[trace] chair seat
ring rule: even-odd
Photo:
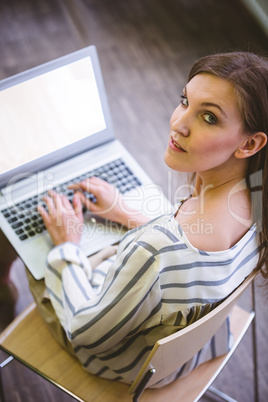
[[[129,385],[99,378],[86,372],[75,358],[59,346],[50,333],[38,312],[35,304],[31,304],[24,312],[20,314],[0,336],[1,348],[7,353],[13,356],[34,371],[53,383],[78,400],[89,402],[104,402],[132,401],[132,396],[128,394]],[[160,389],[146,389],[140,398],[142,402],[148,401],[161,402],[165,400],[193,402],[213,380],[223,364],[229,358],[229,354],[203,364],[186,377],[178,380]],[[241,330],[250,319],[250,314],[237,306],[234,307],[231,318],[231,328],[237,340]]]

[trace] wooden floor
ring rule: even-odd
[[[180,180],[165,167],[163,159],[169,128],[169,118],[179,99],[189,67],[196,58],[212,52],[232,50],[249,50],[268,55],[268,39],[251,16],[238,0],[215,1],[211,0],[77,0],[2,0],[0,4],[0,79],[4,78],[29,68],[92,44],[97,46],[114,123],[116,135],[135,157],[155,182],[159,184],[172,203],[176,187]],[[8,402],[38,402],[73,401],[71,397],[65,395],[14,361],[5,368],[5,389]],[[233,358],[216,382],[217,386],[241,402],[253,402],[251,337],[249,332]],[[264,290],[257,286],[257,327],[258,345],[260,402],[268,401],[268,348],[267,343],[268,311]],[[30,303],[31,299],[22,263],[17,260],[11,273],[19,290],[17,313]],[[248,304],[249,293],[243,297],[242,304]],[[202,400],[208,400],[208,394]]]

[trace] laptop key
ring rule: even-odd
[[[19,235],[23,233],[23,229],[19,229],[14,232],[18,235]]]
[[[23,224],[20,220],[19,222],[17,222],[11,226],[13,229],[16,229],[24,225]]]
[[[13,217],[9,219],[8,218],[8,223],[12,223],[17,221],[18,220],[17,217]]]

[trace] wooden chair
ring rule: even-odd
[[[0,336],[0,348],[9,355],[13,357],[79,401],[94,402],[100,402],[137,401],[140,396],[142,401],[148,401],[161,402],[166,400],[190,402],[199,400],[210,386],[227,362],[246,332],[254,317],[254,311],[248,312],[236,305],[238,299],[247,287],[253,283],[254,276],[252,275],[245,281],[224,301],[211,312],[186,328],[157,342],[130,388],[128,385],[99,378],[86,372],[77,360],[70,355],[58,345],[44,324],[34,304],[31,305],[12,322]],[[169,375],[191,358],[195,353],[199,351],[214,334],[226,318],[231,310],[231,329],[234,335],[235,343],[231,351],[226,355],[219,357],[201,365],[186,377],[178,380],[160,389],[147,389],[150,385]],[[0,366],[0,375],[5,364],[10,358]],[[4,401],[4,391],[1,397]]]

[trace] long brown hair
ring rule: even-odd
[[[244,123],[245,130],[250,134],[258,132],[264,132],[268,136],[268,59],[249,52],[229,52],[206,56],[196,61],[189,73],[188,82],[196,75],[200,73],[208,73],[218,77],[229,81],[234,88]],[[267,145],[257,153],[249,158],[248,168],[246,176],[246,181],[251,193],[253,217],[258,226],[261,243],[259,257],[259,261],[256,269],[261,270],[264,277],[268,280],[268,147]]]

